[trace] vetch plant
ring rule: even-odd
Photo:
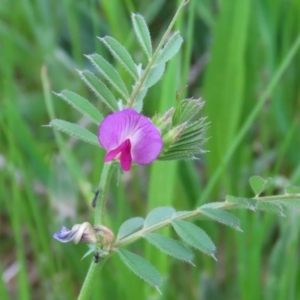
[[[255,196],[251,198],[244,198],[227,195],[224,202],[207,203],[191,211],[178,211],[172,207],[162,205],[149,212],[145,217],[134,217],[124,222],[120,227],[115,237],[113,232],[105,226],[106,200],[110,182],[114,170],[119,169],[128,172],[135,164],[146,165],[158,160],[196,159],[203,151],[202,146],[206,139],[204,135],[207,125],[206,117],[196,118],[203,105],[202,99],[180,99],[180,93],[177,94],[176,105],[161,115],[157,114],[150,119],[143,114],[143,102],[149,88],[155,85],[163,76],[166,64],[180,49],[183,40],[179,32],[172,32],[173,26],[180,13],[189,0],[183,0],[174,17],[156,49],[153,51],[149,30],[144,18],[138,14],[132,14],[133,31],[148,61],[146,66],[136,62],[125,48],[118,41],[111,37],[100,38],[101,42],[106,46],[114,58],[122,65],[134,82],[130,92],[116,69],[99,54],[86,55],[102,76],[102,80],[89,71],[77,71],[84,82],[105,105],[107,112],[101,112],[86,99],[70,91],[63,91],[57,95],[87,117],[98,126],[98,131],[92,132],[68,121],[56,119],[51,121],[49,126],[96,146],[101,147],[106,151],[105,162],[99,182],[99,186],[92,204],[95,215],[93,226],[87,222],[74,225],[70,230],[64,227],[52,236],[60,242],[87,243],[91,245],[86,255],[94,253],[94,258],[83,285],[78,299],[88,299],[91,295],[97,272],[109,257],[117,253],[126,266],[135,274],[158,290],[162,283],[162,278],[154,266],[142,257],[123,248],[140,239],[144,239],[164,253],[182,261],[193,264],[193,248],[215,258],[216,248],[212,240],[203,229],[191,222],[193,218],[214,220],[241,232],[240,220],[227,210],[241,208],[267,211],[284,216],[284,207],[299,206],[300,187],[288,187],[283,195],[271,196],[260,196],[272,183],[271,179],[264,179],[256,175],[250,179],[250,184]],[[155,233],[166,226],[171,226],[181,241]],[[115,91],[118,97],[111,91],[107,84]]]

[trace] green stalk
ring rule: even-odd
[[[132,234],[121,239],[116,241],[111,247],[111,251],[115,251],[119,248],[132,243],[137,240],[143,237],[146,233],[158,231],[158,230],[170,225],[171,221],[176,220],[184,220],[194,218],[203,215],[201,210],[201,206],[195,210],[183,212],[178,215],[173,217],[169,219],[164,220],[153,225],[142,229]],[[295,199],[300,200],[300,194],[282,194],[284,195],[279,195],[259,197],[253,197],[252,199],[262,202],[270,202],[270,201]],[[214,207],[214,209],[219,210],[223,210],[240,209],[245,207],[237,203],[233,203],[225,201]]]
[[[87,274],[83,285],[81,289],[80,293],[78,297],[78,300],[85,300],[90,298],[94,284],[95,284],[95,280],[97,276],[104,264],[107,258],[101,259],[101,257],[98,263],[92,262],[92,263]]]
[[[104,164],[99,184],[99,197],[96,202],[95,210],[94,225],[99,225],[104,224],[105,218],[106,202],[109,185],[112,176],[113,170],[113,163],[109,162]]]
[[[188,4],[189,0],[183,0],[180,5],[173,18],[162,38],[153,55],[149,60],[149,61],[143,74],[137,83],[129,99],[129,103],[128,104],[130,108],[132,106],[134,102],[136,97],[140,91],[146,78],[147,78],[148,74],[155,63],[156,60],[159,53],[159,52],[167,40],[172,29],[180,13],[184,7],[184,6]]]
[[[95,210],[94,225],[103,225],[105,220],[106,204],[107,195],[110,181],[112,177],[113,171],[113,163],[109,162],[110,163],[105,163],[102,172],[100,179],[99,186],[99,196],[96,200],[95,206]],[[77,300],[84,300],[89,298],[92,292],[93,286],[97,276],[96,276],[100,271],[104,263],[108,257],[102,258],[100,257],[98,264],[93,261],[89,269]]]
[[[79,296],[77,300],[84,300],[89,299],[91,294],[96,277],[106,260],[119,248],[132,243],[141,238],[143,238],[146,233],[158,231],[158,230],[170,225],[172,221],[177,220],[182,220],[194,218],[203,215],[200,207],[193,211],[182,212],[182,213],[169,219],[164,220],[153,225],[142,229],[132,234],[121,239],[116,241],[111,247],[110,252],[105,258],[100,258],[99,263],[92,262],[86,277]],[[100,211],[102,216],[103,212],[102,209],[105,209],[105,201],[107,190],[108,185],[110,180],[112,171],[112,164],[107,164],[103,170],[100,182],[100,187],[103,187],[106,192],[101,194],[101,201],[98,201],[97,206],[97,212]],[[282,195],[278,195],[259,197],[254,197],[255,200],[263,202],[267,202],[279,200],[283,200],[296,199],[300,200],[300,194],[286,194]],[[223,210],[227,210],[243,208],[243,205],[238,204],[225,201],[215,206],[214,209]],[[95,219],[99,219],[96,214]]]

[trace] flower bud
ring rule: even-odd
[[[100,242],[106,245],[111,244],[114,239],[114,235],[111,230],[106,227],[101,225],[93,227],[90,223],[86,222],[80,224],[75,224],[70,230],[63,226],[61,230],[53,235],[53,237],[63,243],[74,242],[74,244],[83,243],[94,244]]]
[[[172,106],[165,114],[161,116],[162,115],[155,115],[152,119],[153,123],[159,128],[161,129],[161,127],[165,127],[166,124],[171,124],[172,116],[174,112],[175,109]]]
[[[170,146],[175,142],[177,141],[184,131],[186,127],[187,123],[183,123],[171,129],[168,133],[163,136],[163,140],[165,147],[165,149],[164,150]]]

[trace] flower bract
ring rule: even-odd
[[[163,145],[161,135],[159,131],[152,122],[151,120],[135,111],[134,109],[129,108],[121,111],[114,112],[106,117],[100,124],[98,134],[98,138],[101,145],[107,152],[107,153],[103,161],[108,162],[114,159],[119,159],[122,170],[126,171],[130,170],[132,162],[134,162],[142,165],[149,164],[157,158],[161,152]]]

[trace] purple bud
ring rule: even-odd
[[[100,243],[103,248],[109,248],[114,240],[114,235],[112,231],[108,228],[102,225],[92,226],[89,222],[85,222],[81,224],[75,224],[70,231],[67,227],[62,227],[61,231],[54,233],[53,238],[54,238],[63,243],[72,242],[76,244],[81,243],[86,243],[91,244]]]
[[[63,243],[72,242],[76,244],[80,242],[87,243],[91,244],[96,243],[97,239],[96,232],[92,225],[87,222],[85,222],[81,224],[75,224],[72,228],[71,230],[70,230],[63,226],[60,232],[54,233],[53,237]]]
[[[58,240],[63,243],[66,243],[71,241],[75,238],[74,237],[75,232],[71,230],[70,230],[63,226],[61,230],[62,231],[57,232],[53,234],[53,238],[57,239]]]
[[[125,171],[130,170],[132,162],[135,162],[142,165],[148,164],[155,160],[159,155],[162,149],[163,145],[160,132],[151,121],[151,120],[135,111],[134,109],[128,108],[109,115],[100,123],[98,134],[98,138],[101,145],[107,152],[107,153],[103,161],[108,162],[114,159],[120,159],[121,168]]]

